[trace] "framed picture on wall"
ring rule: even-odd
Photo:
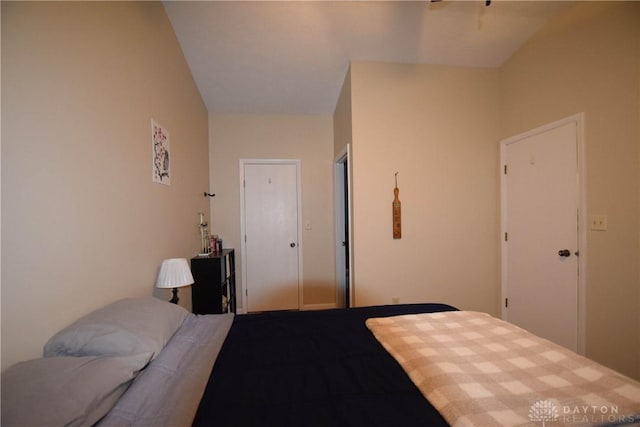
[[[152,119],[151,121],[152,139],[152,181],[170,186],[170,144],[168,131]]]

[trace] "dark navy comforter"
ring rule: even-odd
[[[411,304],[314,311],[262,313],[236,316],[213,369],[194,421],[194,426],[399,426],[447,426],[446,422],[417,389],[398,364],[377,341],[364,324],[367,318],[416,313],[456,310],[451,306],[440,304]]]

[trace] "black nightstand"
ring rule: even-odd
[[[213,253],[207,256],[199,256],[191,258],[191,269],[195,282],[192,286],[192,303],[193,313],[198,314],[218,314],[231,312],[236,313],[235,264],[235,258],[234,249],[225,249],[218,253]]]

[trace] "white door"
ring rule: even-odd
[[[503,318],[532,332],[575,351],[579,350],[579,215],[578,120],[565,120],[502,142],[503,177],[502,181],[503,213],[503,270]]]
[[[248,312],[276,310],[299,309],[299,196],[298,163],[286,161],[243,163],[244,195],[244,236],[243,255],[245,294]]]

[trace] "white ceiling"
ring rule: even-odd
[[[445,0],[437,3],[422,1],[197,1],[164,1],[164,5],[197,85],[210,112],[271,114],[332,114],[350,61],[356,60],[491,67],[499,66],[553,15],[567,8],[571,3],[552,1],[494,1],[487,8],[484,1],[459,1]]]

